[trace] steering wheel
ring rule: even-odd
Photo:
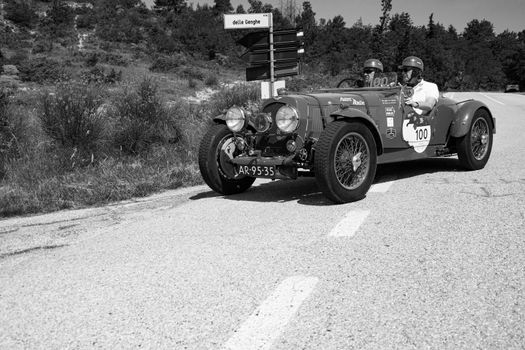
[[[354,88],[363,87],[364,85],[364,83],[362,81],[362,80],[351,78],[344,78],[337,84],[337,88]]]

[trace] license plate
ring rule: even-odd
[[[237,171],[238,171],[238,175],[243,175],[253,177],[266,177],[270,178],[274,177],[276,173],[275,166],[257,165],[239,165]]]

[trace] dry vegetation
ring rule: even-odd
[[[214,115],[218,114],[230,101],[234,100],[239,104],[257,99],[257,85],[242,85],[232,88],[218,88],[210,100],[197,104],[191,104],[182,98],[161,90],[159,82],[150,75],[134,82],[123,82],[112,86],[71,81],[60,83],[53,87],[27,91],[2,88],[0,98],[0,216],[6,216],[40,212],[94,205],[146,195],[162,190],[197,184],[202,182],[196,164],[197,149],[201,137]]]

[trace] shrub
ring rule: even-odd
[[[204,82],[206,86],[217,86],[218,84],[218,77],[216,75],[212,74],[207,76]]]
[[[99,84],[103,83],[108,84],[113,84],[117,82],[122,80],[122,71],[117,72],[113,67],[108,73],[102,66],[95,66],[89,70],[81,73],[81,81],[85,84],[92,84],[90,83]]]
[[[4,9],[5,13],[5,18],[9,20],[18,25],[28,27],[32,27],[34,23],[38,17],[37,15],[29,3],[25,2],[20,2],[11,0],[6,2]]]
[[[189,78],[188,81],[188,87],[192,89],[195,89],[197,86],[197,81],[195,79],[191,78]]]
[[[170,72],[176,72],[178,68],[182,65],[186,63],[185,57],[181,55],[171,55],[169,56],[159,56],[154,59],[153,63],[149,69],[153,72],[159,72],[163,73]]]
[[[18,68],[20,72],[20,77],[22,81],[29,81],[39,83],[51,83],[63,81],[69,79],[69,73],[64,69],[63,64],[46,58],[38,58],[36,59],[31,59],[23,61],[19,64]]]
[[[53,43],[52,40],[48,39],[38,39],[38,40],[34,42],[32,49],[32,53],[35,54],[48,52],[52,51],[53,47]]]
[[[257,108],[260,101],[260,87],[256,84],[242,83],[231,87],[223,87],[218,92],[213,95],[207,105],[210,116],[215,116],[221,114],[228,108],[234,105],[239,106],[249,106],[253,108]]]
[[[0,177],[3,177],[5,173],[5,163],[16,151],[17,146],[16,142],[16,138],[12,130],[12,126],[8,116],[9,100],[11,92],[6,89],[2,88],[0,91]]]
[[[115,123],[114,140],[117,146],[126,153],[137,154],[143,153],[149,149],[151,145],[155,144],[176,143],[179,139],[179,131],[173,116],[168,111],[160,97],[158,84],[150,78],[144,78],[133,90],[126,86],[121,94],[117,95],[114,102],[114,113]]]
[[[181,70],[180,70],[179,74],[184,78],[189,79],[204,80],[205,75],[202,71],[194,67],[186,67]]]
[[[39,115],[44,131],[53,141],[58,150],[65,151],[63,155],[69,155],[72,166],[90,164],[105,151],[106,138],[105,131],[107,126],[105,121],[98,111],[98,109],[102,103],[102,95],[98,87],[88,85],[71,83],[62,83],[57,86],[56,93],[44,93],[40,98],[40,108]]]
[[[129,61],[123,56],[121,54],[108,52],[103,52],[100,56],[99,58],[100,62],[112,65],[121,66],[127,66],[129,65]]]

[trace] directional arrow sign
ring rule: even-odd
[[[272,78],[269,65],[263,65],[259,66],[250,67],[246,68],[246,80],[248,81],[268,79]],[[299,68],[296,62],[291,63],[275,64],[274,69],[274,77],[278,78],[297,75],[299,74]]]

